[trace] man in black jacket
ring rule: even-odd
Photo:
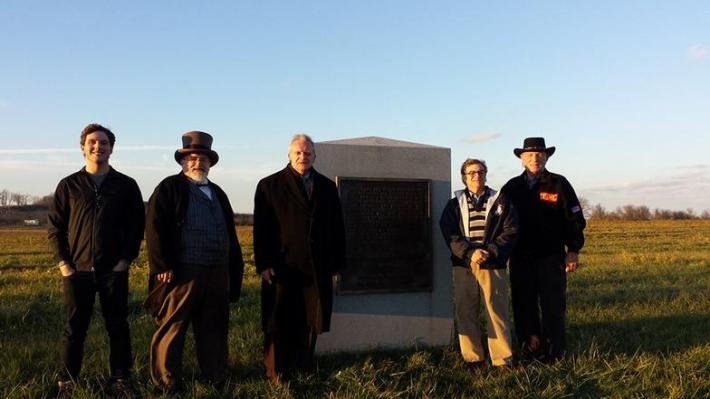
[[[565,347],[566,274],[578,267],[578,254],[584,244],[583,230],[586,224],[579,201],[570,183],[563,176],[547,171],[545,167],[547,160],[555,151],[555,147],[546,148],[544,137],[525,138],[523,148],[514,150],[514,154],[521,159],[525,171],[519,176],[512,178],[502,189],[511,199],[518,212],[520,223],[520,234],[519,241],[511,257],[511,284],[515,327],[518,341],[523,346],[523,354],[528,357],[540,358],[546,362],[554,362],[564,355]]]
[[[292,370],[308,371],[314,368],[314,352],[317,335],[329,330],[332,308],[332,277],[345,266],[345,243],[342,210],[335,183],[312,168],[315,157],[314,143],[308,135],[295,135],[290,144],[288,152],[289,163],[284,169],[261,180],[256,189],[254,211],[254,252],[256,271],[261,274],[262,327],[264,334],[264,364],[267,378],[273,383],[279,383],[281,378],[287,378]]]
[[[475,367],[484,364],[485,357],[478,316],[482,297],[487,316],[488,344],[492,366],[504,368],[512,366],[512,350],[509,311],[507,261],[515,241],[517,232],[517,215],[506,196],[485,185],[487,170],[486,162],[476,159],[467,159],[461,166],[461,177],[466,189],[455,191],[455,196],[447,204],[440,218],[440,228],[451,253],[453,269],[455,313],[458,327],[460,350],[466,364]]]
[[[60,395],[68,395],[80,371],[83,355],[83,347],[91,317],[96,294],[98,292],[106,329],[109,337],[111,382],[117,395],[123,395],[128,387],[132,361],[129,328],[127,320],[128,266],[138,255],[145,222],[142,196],[136,182],[131,178],[118,172],[108,164],[115,141],[115,135],[108,129],[98,124],[90,124],[83,129],[80,138],[80,147],[85,159],[85,167],[60,181],[55,191],[48,215],[48,238],[63,277],[63,292],[66,317],[61,358],[62,366],[59,383]]]
[[[226,195],[220,187],[207,179],[210,168],[218,162],[218,154],[211,149],[213,138],[208,133],[192,131],[182,135],[183,148],[175,151],[175,160],[182,165],[182,173],[165,178],[156,188],[149,201],[146,232],[146,240],[150,267],[149,296],[145,304],[156,318],[158,327],[153,336],[150,351],[150,366],[151,380],[159,390],[172,391],[180,388],[182,352],[187,329],[192,322],[198,361],[203,377],[219,386],[225,381],[228,350],[229,303],[237,301],[240,294],[244,265],[234,223],[232,208]]]

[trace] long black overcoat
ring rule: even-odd
[[[288,166],[282,170],[261,180],[258,184],[255,196],[253,241],[255,266],[258,273],[270,268],[275,269],[275,280],[291,289],[301,287],[305,297],[306,319],[310,320],[322,316],[321,332],[329,331],[332,308],[333,285],[331,277],[345,267],[345,238],[342,211],[337,189],[333,181],[312,169],[313,183],[311,198],[307,196],[300,176]],[[262,282],[262,326],[265,331],[289,326],[273,326],[284,318],[276,316],[290,313],[291,302],[278,300],[276,285]],[[313,281],[317,284],[313,290]]]

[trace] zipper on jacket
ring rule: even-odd
[[[99,207],[99,202],[101,199],[98,188],[92,178],[90,177],[91,182],[94,190],[94,201],[92,205],[92,215],[91,242],[91,258],[92,260],[91,271],[95,273],[95,267],[94,267],[96,263],[95,258],[95,231],[97,215],[97,211]]]

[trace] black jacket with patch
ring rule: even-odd
[[[519,239],[512,256],[525,256],[540,257],[556,255],[564,255],[566,251],[573,252],[579,252],[584,244],[584,238],[583,231],[586,224],[579,201],[570,183],[561,175],[543,170],[539,179],[532,188],[528,187],[525,171],[520,175],[509,180],[501,190],[508,195],[518,213],[519,219]]]

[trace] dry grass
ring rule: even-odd
[[[471,373],[464,370],[455,348],[413,348],[408,350],[336,355],[320,358],[317,376],[298,378],[285,387],[272,388],[261,381],[258,280],[252,265],[251,229],[238,228],[248,267],[243,299],[232,309],[230,335],[230,371],[233,378],[222,393],[192,377],[197,373],[189,339],[185,360],[189,391],[182,397],[225,398],[232,397],[393,398],[430,397],[556,398],[563,397],[658,397],[685,398],[710,397],[710,221],[590,222],[587,230],[587,243],[581,259],[585,266],[570,276],[568,292],[568,341],[572,353],[557,365],[524,364],[507,375],[484,369]],[[46,231],[31,229],[0,230],[0,397],[21,398],[50,397],[55,385],[61,322],[60,277],[46,245]],[[147,269],[144,253],[133,265],[131,278],[130,315],[138,390],[149,397],[147,378],[147,350],[154,322],[139,308],[145,293]],[[81,385],[77,397],[100,398],[107,375],[106,342],[98,311],[91,327]]]

